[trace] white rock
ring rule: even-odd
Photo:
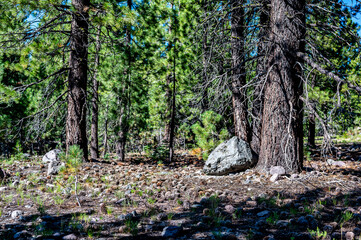
[[[279,174],[273,174],[271,178],[270,179],[271,182],[276,182],[279,178]]]
[[[50,151],[44,155],[42,160],[44,164],[45,163],[48,163],[54,161],[58,161],[58,156],[60,152],[61,154],[61,150],[57,149],[55,149]]]
[[[15,219],[19,217],[23,214],[22,211],[18,210],[16,210],[12,212],[11,215],[12,218]]]
[[[280,176],[285,174],[286,172],[284,167],[280,166],[272,166],[270,169],[270,174],[272,175],[276,174],[280,175]]]

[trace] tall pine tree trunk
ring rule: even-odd
[[[86,132],[86,111],[87,83],[88,61],[87,62],[88,54],[88,22],[89,18],[88,13],[90,2],[89,0],[72,0],[72,4],[76,10],[72,16],[71,29],[70,54],[69,65],[70,67],[68,79],[68,105],[66,127],[66,136],[67,134],[66,145],[68,150],[71,145],[79,145],[83,152],[85,161],[88,159],[87,137]]]
[[[266,65],[266,61],[267,41],[269,29],[269,0],[262,0],[262,6],[260,10],[260,19],[259,26],[260,24],[260,29],[258,37],[258,54],[259,58],[257,64],[257,74],[258,76],[256,86],[254,90],[253,97],[253,102],[252,113],[253,117],[252,126],[252,134],[251,147],[258,156],[260,150],[261,138],[262,120],[262,116],[264,97],[263,84],[265,80],[267,68]]]
[[[177,15],[176,13],[173,5],[171,5],[171,6],[173,10],[173,22],[174,30],[173,32],[174,36],[172,49],[173,47],[173,63],[172,84],[173,82],[172,89],[172,93],[171,114],[170,125],[169,146],[169,161],[173,161],[174,151],[174,147],[175,129],[175,125],[176,105],[176,55],[177,51],[176,47],[177,35],[177,30],[176,32],[177,26]]]
[[[251,140],[251,135],[250,127],[248,121],[246,90],[245,86],[246,84],[244,47],[245,41],[245,30],[243,1],[238,1],[234,0],[231,5],[232,9],[231,18],[231,29],[232,61],[232,98],[234,119],[235,135],[247,142]]]
[[[257,166],[258,170],[263,171],[274,165],[282,166],[289,172],[300,171],[303,163],[303,126],[302,122],[303,118],[302,102],[300,98],[303,88],[302,77],[302,63],[297,60],[297,52],[305,52],[305,0],[271,0],[270,32],[271,47],[268,59],[269,75],[265,87],[263,114],[260,152],[259,159]]]
[[[91,150],[90,148],[91,155],[91,160],[95,160],[100,157],[99,156],[98,137],[98,101],[99,103],[98,86],[99,84],[97,80],[97,75],[99,63],[100,42],[101,26],[99,26],[97,35],[96,40],[96,45],[95,62],[94,66],[93,85],[93,89],[92,108],[92,112],[91,133]]]

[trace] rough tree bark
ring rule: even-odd
[[[253,102],[252,113],[253,117],[252,126],[252,134],[251,147],[258,156],[260,150],[261,138],[262,121],[262,117],[264,97],[263,84],[265,80],[267,68],[266,65],[266,59],[267,41],[269,30],[269,0],[262,0],[262,5],[259,16],[260,20],[259,25],[260,25],[260,29],[258,37],[258,56],[260,56],[257,63],[257,80],[253,95]]]
[[[301,78],[302,74],[302,62],[298,61],[297,52],[305,52],[305,0],[271,0],[270,23],[270,38],[271,44],[270,53],[268,57],[268,63],[269,73],[265,87],[260,153],[257,169],[262,172],[274,165],[283,166],[287,172],[291,172],[300,171],[303,163],[303,126],[302,122],[303,118],[302,102],[300,98],[302,94],[303,86]]]
[[[231,34],[232,56],[232,85],[231,83],[232,90],[232,98],[234,119],[235,135],[240,138],[247,142],[250,142],[251,136],[250,126],[248,122],[246,91],[245,85],[246,85],[245,63],[244,58],[245,30],[243,1],[233,0],[231,5],[232,9],[231,18]]]
[[[97,75],[99,63],[100,42],[101,26],[99,26],[97,35],[96,40],[96,46],[95,61],[94,66],[93,85],[93,89],[92,108],[92,112],[91,133],[91,150],[90,148],[91,155],[91,160],[95,160],[100,157],[99,156],[98,137],[98,104],[99,100],[98,89],[99,84],[97,80]]]
[[[70,68],[68,78],[68,105],[66,127],[66,145],[68,150],[71,145],[79,145],[83,151],[84,157],[84,161],[88,159],[87,137],[86,132],[86,101],[87,93],[88,51],[88,23],[89,17],[88,13],[90,2],[89,0],[72,0],[72,4],[76,10],[72,16],[71,28],[70,55],[69,64]]]

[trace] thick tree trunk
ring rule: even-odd
[[[73,13],[71,27],[70,58],[69,63],[70,67],[68,79],[68,106],[66,130],[67,135],[66,144],[68,150],[71,145],[79,145],[83,152],[85,161],[88,159],[87,137],[86,132],[86,108],[87,86],[87,80],[88,64],[87,60],[88,56],[88,22],[89,18],[88,13],[90,2],[89,0],[72,0],[72,4],[77,11]]]
[[[245,64],[244,57],[245,30],[244,25],[244,16],[243,1],[238,1],[234,0],[232,6],[231,24],[231,28],[232,60],[232,97],[234,120],[235,131],[235,135],[247,142],[251,141],[251,135],[250,126],[248,122],[247,104],[246,91],[245,84],[246,86]]]
[[[263,84],[265,80],[266,70],[267,70],[266,63],[267,40],[269,31],[269,9],[268,5],[270,0],[262,0],[262,7],[260,11],[260,29],[258,39],[258,54],[260,57],[257,63],[257,74],[258,76],[256,86],[254,90],[253,97],[253,102],[252,113],[253,117],[252,126],[252,134],[251,147],[258,156],[260,150],[261,138],[262,120],[262,116],[264,97]]]
[[[95,160],[100,157],[99,156],[98,137],[98,101],[99,103],[98,86],[99,84],[97,80],[97,72],[99,64],[99,60],[100,42],[101,27],[99,25],[96,41],[96,46],[95,61],[94,68],[93,85],[93,89],[92,108],[92,112],[91,133],[91,150],[90,148],[91,155],[91,160]]]
[[[302,122],[303,118],[302,102],[300,98],[303,88],[303,84],[301,79],[302,73],[302,62],[298,61],[297,56],[297,52],[304,52],[305,48],[305,0],[271,0],[270,32],[271,47],[268,61],[269,75],[265,87],[261,141],[261,145],[259,159],[257,166],[258,170],[263,171],[274,165],[282,166],[289,172],[300,171],[303,163],[303,126]]]

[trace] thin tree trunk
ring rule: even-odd
[[[265,171],[274,165],[283,166],[287,172],[293,172],[301,170],[303,162],[303,105],[300,99],[303,90],[302,75],[302,62],[298,61],[297,56],[297,52],[305,52],[305,0],[271,0],[270,30],[271,28],[270,39],[272,44],[268,60],[269,74],[265,87],[263,114],[262,124],[261,145],[259,159],[257,166],[258,170]]]
[[[72,16],[71,31],[70,54],[69,65],[70,67],[68,79],[68,105],[66,131],[67,135],[66,144],[68,150],[71,145],[79,145],[83,152],[84,160],[88,159],[87,137],[86,130],[86,101],[87,93],[88,51],[88,22],[89,18],[88,13],[90,2],[89,0],[72,0],[72,4],[76,10]]]
[[[174,29],[173,52],[173,69],[172,80],[173,84],[172,97],[172,107],[170,125],[169,145],[169,161],[173,161],[174,149],[174,144],[175,124],[176,104],[176,38],[177,34],[176,29],[177,25],[176,21],[177,21],[175,11],[174,13]],[[175,6],[172,6],[173,12],[174,11],[173,7]]]
[[[108,150],[108,106],[109,106],[107,102],[105,115],[104,132],[104,138],[103,142],[104,146],[103,156],[104,158]]]
[[[208,94],[208,90],[207,86],[208,84],[208,75],[207,70],[208,61],[207,63],[208,45],[208,37],[207,39],[208,31],[208,24],[204,22],[204,29],[202,43],[202,62],[203,66],[202,73],[202,79],[203,95],[201,101],[201,108],[203,113],[209,109]],[[202,2],[203,6],[203,10],[205,14],[209,14],[207,12],[207,0],[203,0]]]
[[[267,67],[266,66],[266,61],[267,40],[269,29],[269,9],[268,5],[270,1],[268,0],[262,0],[262,7],[260,10],[260,28],[258,40],[259,41],[258,48],[258,55],[262,57],[260,57],[257,63],[257,74],[258,76],[256,85],[253,96],[253,104],[252,113],[253,117],[252,126],[252,134],[251,147],[258,156],[260,150],[261,138],[262,120],[262,116],[264,97],[264,93],[263,89]]]
[[[127,120],[125,116],[125,107],[124,105],[121,109],[120,117],[119,119],[119,123],[120,129],[118,133],[118,139],[119,139],[116,145],[116,149],[117,155],[120,161],[124,161],[125,159],[125,150],[126,136],[125,138],[126,132],[126,126],[125,128],[126,123],[125,123]]]
[[[93,86],[93,90],[92,109],[92,113],[91,134],[91,150],[90,148],[91,155],[91,160],[95,160],[100,157],[99,156],[98,137],[98,104],[99,100],[98,89],[99,84],[97,80],[97,75],[99,63],[100,42],[101,26],[99,26],[96,41],[96,45],[95,62],[94,67]]]
[[[251,134],[250,127],[248,121],[246,91],[245,87],[246,83],[245,67],[244,54],[244,45],[245,39],[244,16],[243,1],[238,1],[234,0],[232,5],[231,26],[231,30],[232,60],[232,98],[234,118],[235,135],[240,138],[249,143],[251,139]]]
[[[120,130],[118,134],[119,140],[117,144],[117,154],[119,158],[120,162],[125,160],[126,150],[126,145],[128,132],[129,128],[128,117],[130,110],[130,106],[131,102],[130,98],[131,78],[131,62],[132,64],[131,55],[131,26],[127,26],[126,30],[127,48],[128,69],[126,70],[126,74],[128,78],[126,81],[126,87],[128,91],[123,90],[123,95],[128,95],[125,97],[123,96],[124,101],[124,105],[121,110],[120,118],[119,120]],[[132,0],[127,0],[127,3],[129,10],[132,10]]]
[[[308,145],[313,148],[314,146],[315,148],[315,118],[315,114],[311,112],[310,111],[308,118],[309,127],[308,132]]]
[[[168,143],[170,142],[171,116],[171,90],[170,88],[171,76],[172,78],[171,74],[168,74],[166,78],[166,84],[165,97],[167,105],[166,108],[165,115],[165,119],[166,123],[165,125],[163,141],[164,143]],[[169,66],[166,68],[169,69]]]

